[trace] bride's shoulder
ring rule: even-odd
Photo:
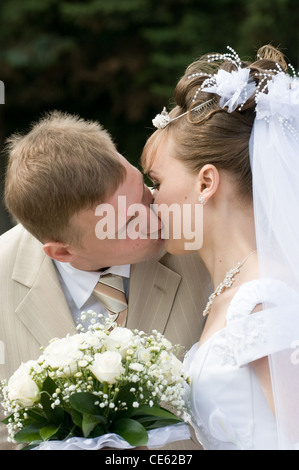
[[[266,303],[272,305],[281,306],[288,302],[299,302],[299,293],[283,281],[277,279],[267,278],[261,278],[252,280],[242,284],[234,296],[230,304],[227,314],[227,321],[249,315],[258,310],[262,310],[262,305]]]
[[[266,302],[271,301],[275,304],[280,304],[283,298],[289,297],[291,299],[296,298],[297,301],[299,297],[299,292],[285,282],[281,280],[273,278],[260,278],[248,282],[243,284],[240,288],[236,296],[238,295],[243,296],[249,296],[256,299]]]

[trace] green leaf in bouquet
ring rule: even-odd
[[[45,441],[46,441],[53,437],[59,430],[60,426],[50,425],[49,426],[43,427],[40,431],[40,436],[44,442]]]
[[[30,450],[34,449],[34,448],[39,446],[40,443],[41,445],[41,440],[37,441],[34,441],[30,443],[30,444],[23,447],[22,446],[22,451]]]
[[[71,409],[70,413],[72,420],[75,425],[81,429],[82,427],[82,422],[83,418],[82,414],[74,409]]]
[[[47,422],[47,420],[45,416],[40,413],[40,410],[32,409],[28,409],[26,412],[31,422],[36,423],[46,424]]]
[[[164,427],[177,424],[183,421],[179,420],[169,419],[158,419],[156,420],[155,420],[150,423],[150,421],[147,425],[144,421],[143,425],[146,429],[147,431]]]
[[[120,388],[120,390],[114,400],[122,403],[126,403],[126,409],[118,411],[119,412],[114,412],[112,416],[110,416],[112,423],[115,423],[121,419],[127,418],[131,418],[130,417],[132,413],[135,409],[133,406],[133,402],[137,400],[136,399],[135,395],[130,391],[131,389],[136,387],[136,384],[132,383],[129,383]]]
[[[8,425],[10,421],[14,422],[14,416],[13,414],[8,416],[2,420],[1,419],[1,423],[6,424],[4,425]]]
[[[52,408],[53,401],[52,396],[55,392],[57,388],[56,383],[49,377],[47,377],[44,382],[43,387],[41,393],[41,403],[44,411],[49,423],[60,425],[64,418],[64,411],[61,407],[57,406]]]
[[[69,402],[72,408],[78,412],[89,415],[94,415],[99,416],[101,412],[101,410],[99,406],[95,404],[100,399],[91,393],[85,392],[80,392],[74,394],[70,396]]]
[[[53,395],[55,392],[57,388],[57,384],[55,383],[53,379],[52,379],[48,376],[45,380],[43,384],[42,390],[43,392],[47,392],[49,395]]]
[[[154,429],[176,424],[183,421],[175,415],[169,411],[163,408],[156,406],[151,407],[148,405],[143,405],[136,409],[135,409],[131,415],[131,418],[135,419],[144,426],[146,430]]]
[[[49,423],[59,425],[64,419],[64,411],[61,407],[57,406],[53,409],[52,407],[51,409],[51,404],[53,403],[47,395],[41,395],[41,402]]]
[[[148,440],[148,435],[146,430],[142,424],[135,420],[126,418],[120,420],[113,425],[111,432],[113,432],[124,438],[129,444],[136,447],[139,446],[143,446],[147,444]]]
[[[42,429],[43,425],[39,424],[31,424],[27,426],[26,426],[22,429],[14,436],[14,440],[17,442],[22,443],[30,443],[34,441],[41,442],[40,430]]]
[[[100,424],[99,424],[93,429],[94,430],[90,433],[89,438],[95,438],[101,436],[108,433],[107,428],[108,427],[104,427]]]
[[[97,417],[90,415],[84,414],[83,416],[82,425],[82,429],[84,437],[88,438],[98,425],[100,425],[99,431],[101,433],[96,436],[103,434],[104,430],[103,426],[101,425],[103,421],[101,418],[103,417]]]
[[[140,407],[136,409],[132,412],[131,417],[136,417],[143,415],[151,416],[155,418],[168,419],[179,422],[183,421],[171,412],[163,408],[158,406],[154,406],[150,407],[149,405],[141,405]]]
[[[131,408],[133,403],[136,399],[134,394],[131,392],[129,391],[133,388],[136,388],[136,384],[132,383],[129,383],[120,388],[120,389],[117,395],[117,401],[124,402],[126,403],[127,408]]]

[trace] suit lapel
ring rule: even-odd
[[[75,326],[58,278],[56,271],[51,259],[47,257],[42,248],[41,243],[25,232],[19,247],[13,272],[13,280],[27,287],[28,291],[16,309],[16,313],[27,328],[41,345],[46,345],[53,337],[62,337],[69,333],[75,333]]]
[[[181,279],[181,276],[167,268],[157,261],[151,260],[131,266],[130,289],[127,328],[136,328],[144,331],[148,333],[155,329],[164,334],[164,332]]]

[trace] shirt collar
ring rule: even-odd
[[[128,278],[130,277],[130,265],[113,266],[102,272],[97,272],[83,271],[75,268],[68,263],[63,263],[53,260],[64,282],[78,309],[81,309],[91,295],[100,277],[109,273]]]

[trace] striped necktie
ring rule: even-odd
[[[126,323],[128,307],[127,301],[124,289],[123,278],[119,276],[111,274],[108,274],[101,277],[98,282],[94,289],[93,293],[101,302],[107,310],[111,319],[117,322],[118,326],[124,327]]]

